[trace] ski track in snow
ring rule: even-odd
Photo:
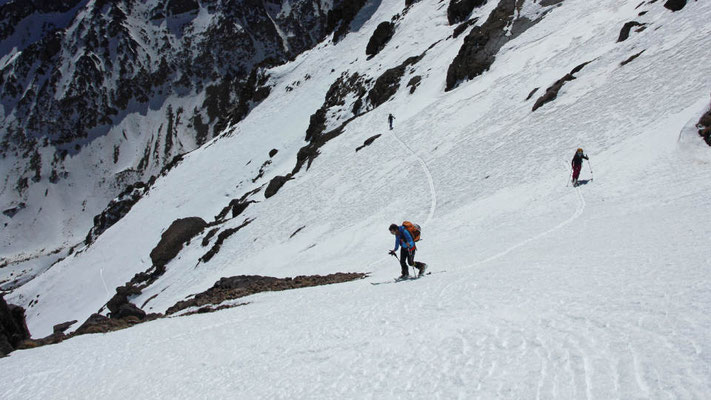
[[[431,197],[431,201],[429,213],[426,220],[422,225],[427,225],[432,219],[434,215],[437,205],[437,198],[433,180],[432,175],[425,161],[416,152],[396,135],[394,130],[391,130],[392,137],[404,147],[408,150],[411,155],[418,161],[421,166],[424,173],[427,179],[430,190]]]
[[[111,294],[105,281],[103,272],[103,268],[104,267],[100,268],[100,277],[102,281],[102,283],[107,295],[108,298],[109,296],[110,298]]]
[[[515,250],[543,237],[557,231],[576,220],[584,211],[586,204],[583,196],[581,192],[580,187],[576,187],[575,190],[578,200],[578,205],[574,213],[569,218],[555,226],[547,230],[529,238],[499,253],[480,261],[466,266],[467,267],[473,267],[481,265],[503,257]]]
[[[692,128],[708,100],[710,3],[689,1],[684,11],[671,13],[659,3],[647,5],[650,28],[614,45],[620,24],[638,16],[637,1],[567,0],[512,44],[519,50],[500,54],[489,72],[451,92],[442,95],[443,77],[425,70],[444,71],[459,49],[462,38],[435,46],[412,72],[424,76],[414,96],[402,89],[388,105],[403,123],[398,131],[418,153],[402,143],[423,165],[432,196],[429,213],[427,260],[449,271],[401,284],[374,286],[368,280],[249,296],[249,305],[213,313],[157,320],[117,332],[76,337],[56,345],[17,351],[0,360],[0,398],[16,400],[48,398],[283,399],[708,399],[711,392],[711,259],[708,255],[711,153]],[[372,63],[350,64],[355,50],[361,51],[377,23],[403,10],[401,0],[383,1],[363,31],[350,33],[338,46],[323,46],[281,70],[286,83],[313,75],[290,95],[270,97],[239,125],[242,133],[192,154],[86,252],[47,272],[45,286],[16,292],[31,299],[40,292],[39,306],[28,310],[31,322],[51,334],[52,324],[94,312],[100,305],[85,302],[105,295],[99,289],[119,286],[147,267],[142,261],[175,217],[215,215],[229,198],[243,195],[223,189],[257,173],[241,171],[246,162],[274,147],[262,141],[266,132],[280,132],[279,154],[265,180],[292,165],[311,114],[335,77],[325,65],[344,70],[395,66],[405,57],[423,52],[414,44],[433,33],[449,36],[445,3],[415,2],[386,49]],[[246,274],[290,276],[361,268],[383,242],[393,243],[382,222],[399,213],[423,214],[427,207],[425,183],[406,153],[392,155],[396,142],[383,139],[355,156],[354,150],[388,113],[377,109],[351,122],[346,133],[330,142],[308,172],[285,185],[276,196],[249,207],[245,214],[257,220],[227,240],[213,261],[193,267],[204,251],[197,236],[167,268],[166,274],[135,301],[159,294],[150,304],[158,312],[187,295],[209,288],[219,277]],[[581,144],[595,160],[599,182],[573,189],[563,187],[560,160]],[[533,113],[523,100],[534,86],[546,87],[593,54],[600,57],[564,88],[556,101]],[[371,274],[374,280],[395,274],[395,263]],[[648,49],[637,61],[621,68],[618,63],[643,48]],[[489,2],[475,17],[485,17],[499,2]],[[676,132],[688,124],[682,144]],[[305,111],[293,112],[298,97]],[[94,277],[98,264],[104,287]],[[288,235],[306,224],[303,231],[291,239]]]
[[[419,162],[427,179],[430,191],[431,199],[430,209],[427,218],[421,225],[426,226],[432,219],[436,210],[437,204],[437,199],[436,192],[432,175],[425,161],[416,152],[396,135],[394,130],[389,130],[391,136],[402,146],[407,149],[412,156]],[[390,258],[386,256],[369,263],[366,267],[366,270],[370,270],[375,266]]]

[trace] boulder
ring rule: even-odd
[[[122,304],[119,308],[117,315],[118,318],[123,319],[130,317],[134,317],[138,319],[138,320],[142,320],[146,318],[146,313],[134,304],[129,302],[128,303]]]
[[[58,336],[63,335],[66,330],[74,324],[77,323],[77,320],[72,320],[74,321],[70,321],[55,325],[54,324],[53,331],[53,335]]]
[[[291,179],[291,174],[287,174],[286,176],[277,176],[272,179],[269,183],[265,191],[265,198],[269,198],[276,194],[285,183]]]
[[[21,307],[6,303],[3,297],[0,295],[0,356],[4,356],[16,349],[25,340],[30,338],[30,334],[25,322],[25,310]]]
[[[393,23],[385,21],[379,24],[375,30],[368,43],[366,47],[366,55],[372,57],[379,53],[387,44],[393,36],[395,31],[395,27]]]
[[[121,286],[116,288],[116,294],[107,302],[106,307],[109,309],[111,318],[121,318],[119,314],[121,309],[125,304],[129,304],[128,297],[133,295],[137,295],[141,293],[139,289],[129,284],[127,286]]]
[[[480,7],[486,4],[487,0],[451,0],[447,10],[448,22],[452,25],[460,22],[465,21],[475,8]]]
[[[150,256],[155,267],[162,268],[182,250],[183,244],[201,232],[208,225],[203,219],[198,217],[190,217],[176,220],[169,227],[161,236],[161,239],[155,248],[151,251]]]
[[[642,24],[636,21],[631,21],[626,23],[625,23],[623,27],[620,32],[617,42],[621,42],[626,40],[629,38],[630,32],[633,27],[640,26],[644,26],[644,24]]]
[[[672,11],[673,12],[679,11],[684,8],[687,2],[687,0],[668,0],[664,5],[664,7]]]

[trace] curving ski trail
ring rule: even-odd
[[[429,223],[432,219],[437,206],[437,198],[432,175],[424,160],[394,133],[394,131],[390,131],[395,140],[408,150],[411,154],[420,164],[424,172],[427,179],[430,190],[431,198],[430,210],[426,219],[421,225],[424,226]],[[386,260],[389,257],[382,257],[368,264],[366,268],[369,269],[373,266]]]
[[[103,268],[100,268],[100,277],[102,281],[104,287],[108,298],[112,297],[104,278],[103,272]]]
[[[513,251],[545,236],[560,229],[574,221],[583,213],[586,203],[579,188],[576,188],[576,193],[579,200],[577,209],[569,218],[555,226],[547,230],[525,240],[499,253],[480,261],[464,267],[472,267],[481,265],[503,257],[507,255]]]
[[[435,211],[437,206],[437,200],[436,193],[432,176],[430,171],[424,160],[413,150],[404,142],[396,135],[394,131],[391,131],[392,135],[395,139],[397,141],[410,152],[413,157],[419,162],[426,176],[430,188],[431,198],[431,203],[429,213],[427,218],[422,225],[425,225],[430,222],[433,217]]]

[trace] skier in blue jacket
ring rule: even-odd
[[[399,226],[396,224],[391,224],[389,230],[391,234],[395,235],[395,248],[388,253],[395,256],[398,248],[401,248],[400,256],[399,260],[401,265],[401,274],[400,279],[405,279],[409,277],[408,264],[418,269],[418,276],[422,276],[427,268],[427,264],[420,262],[415,262],[414,258],[416,250],[416,246],[411,234],[404,226]]]

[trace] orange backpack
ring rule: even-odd
[[[420,226],[409,221],[404,221],[402,224],[403,227],[405,227],[412,237],[413,241],[416,242],[420,240],[421,230]]]

